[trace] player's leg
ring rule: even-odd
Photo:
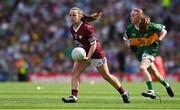
[[[147,69],[150,65],[151,64],[151,60],[148,58],[143,58],[141,62],[140,63],[140,67],[139,65],[140,72],[144,75],[146,83],[148,88],[148,92],[143,92],[141,95],[145,97],[150,97],[151,99],[155,99],[156,97],[152,84],[152,79]]]
[[[95,65],[98,71],[106,81],[108,81],[111,85],[117,89],[117,90],[121,95],[123,99],[124,103],[129,103],[130,102],[129,99],[128,95],[128,91],[125,91],[121,85],[118,79],[109,73],[109,69],[108,68],[106,59],[99,59],[99,61],[100,62],[96,63],[100,65]],[[98,63],[101,62],[100,64]]]
[[[84,71],[90,64],[91,63],[86,61],[88,60],[83,60],[81,61],[75,62],[73,66],[72,73],[71,84],[71,88],[75,90],[79,90],[80,78],[80,73]]]
[[[74,62],[73,68],[72,70],[71,85],[71,90],[72,88],[71,92],[71,96],[65,98],[64,96],[62,99],[65,103],[75,103],[77,101],[77,97],[80,83],[80,73],[86,69],[90,64],[91,63],[87,62],[87,60],[81,60],[83,61]]]
[[[166,89],[167,92],[170,97],[173,97],[174,95],[174,94],[168,82],[166,81],[165,80],[161,74],[159,72],[154,63],[151,63],[150,68],[149,66],[148,71],[154,75],[155,75],[155,76]]]

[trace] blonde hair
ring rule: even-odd
[[[150,17],[145,15],[144,14],[143,10],[138,8],[134,8],[131,10],[137,12],[137,15],[139,19],[139,30],[140,30],[142,34],[144,34],[146,30],[148,25],[150,22]]]
[[[101,18],[102,14],[102,12],[99,12],[93,13],[90,15],[85,15],[81,9],[77,7],[74,7],[70,9],[73,10],[77,10],[79,15],[80,15],[82,21],[92,22],[96,20]]]

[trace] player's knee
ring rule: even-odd
[[[143,65],[140,65],[139,68],[141,72],[144,72],[146,69],[147,68]]]
[[[72,72],[72,79],[74,79],[79,78],[80,74],[80,73],[76,71],[77,72]]]

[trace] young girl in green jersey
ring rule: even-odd
[[[152,85],[152,79],[150,75],[150,73],[154,74],[156,77],[165,88],[169,96],[173,98],[174,94],[168,82],[164,80],[164,79],[159,72],[156,67],[153,61],[154,61],[154,57],[156,56],[158,48],[160,41],[164,38],[167,33],[166,29],[165,31],[165,26],[163,25],[150,22],[150,18],[147,16],[145,16],[142,10],[138,8],[134,8],[133,10],[132,8],[130,15],[131,19],[131,23],[127,28],[123,38],[125,41],[125,42],[135,54],[137,59],[140,61],[140,67],[139,65],[140,71],[144,76],[148,89],[148,91],[147,92],[143,92],[141,95],[145,97],[150,97],[151,99],[155,99],[156,97],[156,95]]]

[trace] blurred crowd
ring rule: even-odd
[[[91,24],[95,26],[95,30],[98,38],[102,44],[107,56],[109,68],[111,72],[120,72],[135,73],[139,72],[138,67],[139,63],[129,49],[124,43],[122,38],[125,28],[130,21],[129,18],[129,12],[134,7],[138,7],[143,9],[146,15],[150,16],[152,21],[163,24],[167,27],[168,33],[164,40],[163,40],[159,49],[159,54],[163,57],[165,69],[167,73],[180,73],[180,42],[180,18],[180,4],[179,0],[1,0],[0,3],[0,74],[4,74],[8,76],[16,76],[17,74],[38,73],[58,73],[71,72],[73,62],[70,55],[73,45],[72,38],[69,29],[70,25],[68,13],[71,7],[76,6],[82,9],[86,15],[94,12],[101,11],[103,12],[103,17],[99,20]],[[85,71],[87,72],[92,71],[96,71],[92,66]]]

